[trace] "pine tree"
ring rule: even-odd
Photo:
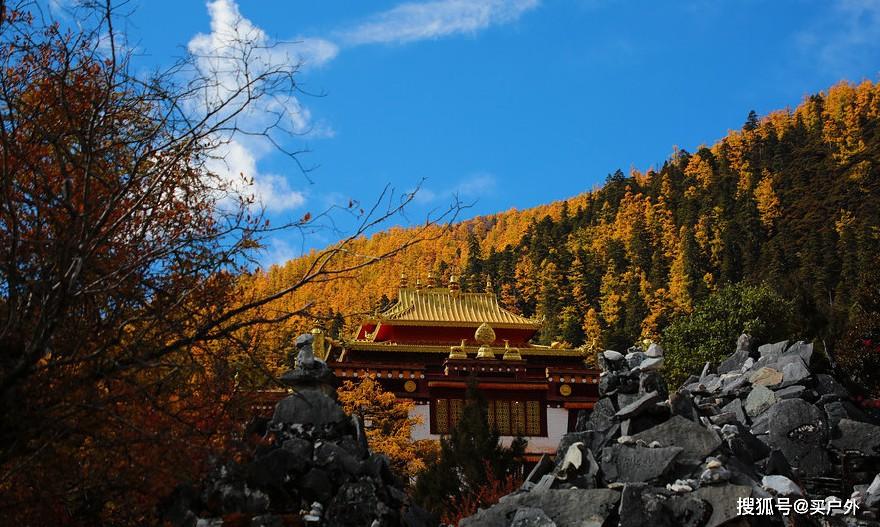
[[[527,443],[521,438],[515,439],[510,448],[500,446],[498,433],[489,426],[486,401],[472,377],[469,383],[466,395],[466,401],[459,421],[453,428],[450,435],[441,439],[441,449],[438,461],[429,467],[417,478],[413,493],[415,500],[427,509],[442,516],[446,516],[457,509],[461,504],[481,495],[481,489],[493,482],[505,480],[516,476],[521,469],[521,459]],[[477,503],[484,508],[491,503]]]

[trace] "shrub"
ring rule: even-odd
[[[707,361],[716,366],[734,351],[738,336],[745,331],[761,343],[782,340],[791,334],[794,327],[794,307],[792,302],[782,297],[767,285],[756,285],[737,284],[722,288],[697,304],[692,313],[677,318],[662,333],[662,343],[666,351],[665,375],[670,386],[679,386],[689,375],[698,373]]]

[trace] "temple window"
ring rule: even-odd
[[[546,435],[543,428],[543,404],[536,400],[490,400],[487,409],[489,425],[497,430],[501,436],[542,436]],[[449,434],[454,425],[460,419],[464,404],[464,399],[434,399],[432,403],[432,433],[439,434]]]

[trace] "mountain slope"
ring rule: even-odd
[[[880,226],[880,85],[868,82],[857,85],[842,83],[808,98],[794,110],[777,111],[759,119],[752,113],[743,128],[693,153],[678,150],[660,170],[609,175],[603,187],[568,200],[522,211],[514,210],[461,222],[435,239],[415,246],[392,260],[381,262],[342,282],[311,285],[297,297],[280,302],[279,309],[313,299],[323,313],[353,315],[370,311],[385,297],[393,299],[402,269],[414,280],[432,270],[445,277],[456,266],[466,288],[482,288],[489,276],[506,307],[523,314],[545,316],[548,324],[539,339],[620,347],[642,336],[656,336],[671,319],[726,283],[763,281],[797,302],[805,332],[833,339],[846,325],[853,305],[868,310],[878,309]],[[249,287],[267,288],[298,277],[311,257],[305,257],[249,278]],[[357,241],[353,250],[361,254],[375,254],[399,244],[413,232],[396,228]]]

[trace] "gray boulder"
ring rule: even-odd
[[[720,447],[723,442],[715,431],[695,422],[680,416],[675,415],[665,422],[635,435],[636,440],[641,439],[648,443],[656,440],[663,446],[682,447],[681,457],[692,459],[700,461]]]
[[[474,515],[459,521],[459,527],[507,527],[518,510],[524,507],[533,507],[542,510],[547,517],[557,525],[562,526],[593,527],[602,527],[608,518],[616,512],[620,496],[618,491],[610,489],[553,489],[540,492],[534,491],[510,495],[488,509],[481,510]]]
[[[749,416],[754,417],[762,413],[772,406],[776,403],[776,396],[771,390],[761,385],[755,385],[746,399],[744,406],[745,411]]]
[[[509,527],[556,527],[556,523],[546,515],[542,509],[535,507],[522,507],[517,510]]]
[[[711,516],[704,527],[717,527],[739,517],[737,513],[737,504],[740,498],[749,498],[752,494],[752,487],[728,484],[702,487],[694,492],[693,496],[707,502],[711,507]]]
[[[656,480],[668,473],[683,449],[678,447],[653,448],[616,444],[603,449],[600,463],[604,480],[611,482],[648,482]]]
[[[880,426],[848,419],[841,419],[837,426],[840,436],[831,441],[831,445],[837,449],[844,452],[858,452],[867,456],[875,456],[880,455]]]
[[[825,473],[829,469],[827,453],[825,447],[827,439],[827,423],[823,414],[814,406],[800,399],[791,399],[778,402],[767,412],[769,421],[769,433],[768,444],[772,447],[780,450],[792,466],[798,468],[804,475],[813,476]]]

